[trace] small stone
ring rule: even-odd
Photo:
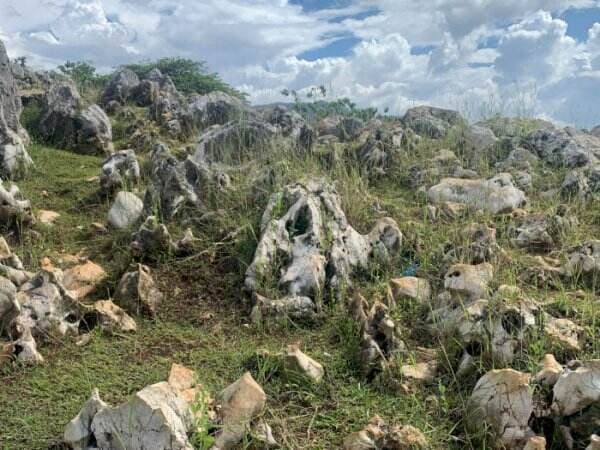
[[[117,332],[133,332],[137,331],[137,326],[135,321],[122,309],[109,300],[95,302],[93,308],[93,313],[103,331],[110,334]]]
[[[140,264],[136,264],[136,270],[124,274],[120,281],[115,294],[115,301],[132,314],[139,315],[143,313],[153,317],[155,316],[157,309],[164,297],[162,293],[156,286],[154,280],[151,275],[149,267]]]
[[[46,210],[40,210],[38,213],[38,218],[39,222],[46,225],[50,225],[54,223],[60,216],[60,214],[54,211]]]
[[[322,365],[305,354],[300,350],[298,345],[294,344],[288,346],[285,358],[285,367],[287,371],[298,373],[307,377],[315,383],[320,383],[324,375],[324,370]]]
[[[426,303],[430,301],[431,297],[431,286],[427,280],[415,277],[403,277],[390,280],[390,286],[392,298],[396,302],[402,298],[408,298],[416,300],[420,303]]]
[[[127,229],[134,225],[139,220],[142,215],[143,209],[143,202],[134,194],[130,192],[121,191],[117,195],[115,200],[108,213],[108,222],[110,226],[116,229]]]
[[[477,265],[456,264],[450,267],[447,272],[444,278],[444,287],[453,293],[475,300],[486,297],[488,292],[488,284],[493,278],[493,266],[488,263],[484,263]]]
[[[541,362],[542,368],[535,376],[535,382],[540,383],[547,386],[553,386],[557,381],[560,375],[563,371],[563,367],[556,361],[555,357],[551,354],[546,354]]]
[[[424,449],[427,445],[427,441],[423,433],[418,429],[410,425],[406,425],[404,426],[395,426],[384,436],[382,444],[378,448],[394,450],[407,450]]]
[[[419,382],[432,382],[435,378],[437,374],[437,362],[435,360],[428,362],[424,362],[412,364],[403,365],[400,370],[403,377],[412,380]]]
[[[82,264],[79,264],[68,269],[64,273],[63,283],[65,287],[76,299],[80,300],[93,293],[99,284],[104,281],[107,275],[102,267],[90,261],[88,261]]]

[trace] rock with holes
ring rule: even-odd
[[[600,402],[600,360],[593,360],[579,363],[577,367],[566,368],[558,378],[553,388],[553,402],[552,409],[558,414],[562,416],[570,416],[579,413],[590,406]]]
[[[454,295],[474,300],[486,297],[488,293],[488,286],[493,278],[493,266],[489,263],[484,263],[477,265],[457,264],[450,267],[446,273],[444,280],[444,287]]]
[[[93,418],[100,410],[108,407],[107,403],[101,400],[98,389],[94,389],[90,397],[75,418],[68,423],[63,434],[63,442],[74,450],[88,450],[95,447],[95,438],[92,433],[91,426]]]
[[[60,81],[53,84],[47,92],[44,98],[44,104],[39,126],[39,132],[43,139],[59,148],[71,149],[79,153],[90,154],[109,154],[113,152],[112,135],[112,130],[109,118],[103,110],[97,105],[85,106],[74,84],[69,81]]]
[[[271,196],[261,222],[261,236],[252,263],[246,273],[245,286],[248,291],[261,293],[261,286],[273,281],[290,297],[308,297],[316,301],[326,289],[331,289],[337,295],[341,293],[341,288],[349,285],[354,272],[365,269],[371,264],[383,264],[400,251],[402,235],[395,222],[388,218],[380,219],[369,234],[361,235],[349,224],[341,208],[339,197],[332,186],[321,181],[314,180],[303,184],[299,183],[287,186],[284,190]]]
[[[30,201],[24,198],[17,186],[18,185],[5,183],[0,178],[0,222],[6,226],[12,226],[16,224],[23,224],[27,225],[35,222]]]
[[[264,410],[266,403],[266,395],[260,385],[259,386],[248,371],[242,377],[222,391],[217,398],[217,409],[219,432],[217,433],[215,442],[212,448],[214,450],[225,450],[233,448],[241,441],[248,432],[251,422]]]
[[[538,129],[528,134],[524,140],[524,146],[539,157],[545,162],[556,167],[581,167],[598,162],[598,158],[600,155],[600,139],[591,134],[580,131],[573,128],[568,127],[563,129],[549,128]]]
[[[61,275],[60,271],[52,272],[42,270],[30,280],[20,287],[17,296],[21,312],[15,320],[19,332],[26,329],[31,331],[34,337],[43,339],[53,335],[78,334],[81,317],[81,312],[76,300],[64,287],[60,279]]]
[[[528,424],[533,411],[533,401],[531,389],[529,385],[530,378],[528,374],[523,373],[510,369],[492,370],[479,379],[467,404],[468,414],[466,418],[467,424],[474,432],[481,432],[484,426],[487,426],[499,445],[512,449],[520,449],[527,443],[528,439],[534,435]]]
[[[26,328],[22,330],[21,329],[19,338],[12,343],[13,354],[16,360],[28,364],[39,364],[44,362],[44,358],[38,351],[36,342],[32,335],[31,330]]]
[[[405,125],[413,130],[418,134],[425,137],[429,137],[435,139],[440,139],[446,136],[448,132],[452,127],[466,125],[466,121],[458,112],[429,106],[419,106],[410,109],[406,112],[402,120]]]
[[[514,186],[512,176],[507,173],[501,173],[488,180],[476,180],[453,178],[445,178],[438,184],[430,188],[428,192],[428,198],[433,203],[455,202],[464,204],[468,206],[495,214],[510,212],[522,206],[526,203],[526,198],[524,192]]]
[[[135,225],[140,219],[142,217],[144,205],[141,199],[132,192],[120,191],[117,195],[109,211],[107,221],[112,228],[120,230],[128,229]]]
[[[90,430],[98,448],[104,449],[127,450],[161,449],[182,450],[193,450],[187,435],[193,431],[194,421],[193,414],[188,404],[168,382],[161,382],[146,387],[140,391],[128,402],[118,407],[102,407],[97,411],[92,420]]]
[[[319,383],[322,381],[324,374],[324,369],[322,365],[302,352],[297,344],[292,344],[288,346],[284,359],[284,365],[286,372],[306,377],[315,383]]]
[[[145,314],[154,317],[158,308],[164,297],[162,293],[155,284],[150,272],[150,268],[141,264],[137,264],[135,270],[125,273],[122,277],[116,290],[114,297],[115,301],[126,310],[131,313],[137,315]]]
[[[423,304],[427,304],[431,299],[432,291],[431,286],[428,280],[421,278],[414,277],[408,276],[410,277],[404,277],[392,279],[389,283],[391,299],[395,303],[402,299],[412,299]]]
[[[97,264],[91,261],[87,261],[71,267],[65,270],[63,280],[64,287],[68,290],[75,299],[80,300],[93,293],[100,284],[106,279],[107,275],[103,268]]]
[[[131,246],[134,254],[139,257],[155,257],[175,250],[175,246],[171,239],[170,233],[164,224],[160,223],[155,216],[149,216],[140,227],[137,232],[133,233]]]
[[[520,248],[525,248],[532,251],[542,251],[546,252],[554,248],[561,243],[563,235],[575,227],[578,223],[577,217],[564,212],[563,214],[542,214],[528,215],[517,220],[509,227],[509,234],[514,245]]]
[[[202,95],[192,95],[189,99],[189,108],[193,116],[194,124],[201,129],[215,125],[222,125],[234,120],[243,120],[243,115],[248,113],[246,105],[238,98],[223,92],[217,91]]]
[[[133,150],[121,150],[113,154],[105,160],[102,164],[100,179],[100,186],[102,191],[106,193],[112,193],[114,190],[132,188],[138,184],[140,180],[140,168],[135,154]]]

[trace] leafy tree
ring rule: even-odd
[[[140,78],[144,78],[152,69],[158,69],[164,74],[170,76],[178,90],[184,93],[188,94],[192,93],[205,94],[216,91],[221,91],[245,100],[246,94],[237,90],[222,80],[218,74],[209,72],[205,62],[200,62],[189,59],[175,57],[171,58],[163,58],[156,61],[149,61],[122,66],[135,72]]]
[[[58,70],[72,79],[77,84],[78,88],[82,93],[91,88],[97,88],[102,86],[107,81],[108,77],[105,75],[96,74],[96,68],[91,63],[83,61],[67,61],[65,64],[58,66]]]

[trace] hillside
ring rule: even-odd
[[[69,77],[17,69],[0,45],[0,155],[2,161],[0,271],[0,448],[5,449],[376,449],[597,449],[600,439],[600,362],[597,280],[600,273],[600,223],[597,196],[600,191],[600,131],[574,129],[531,118],[494,118],[472,125],[456,111],[424,106],[413,108],[400,118],[365,118],[353,113],[306,118],[290,105],[253,108],[233,92],[184,92],[161,70],[134,71],[125,67],[85,93]]]

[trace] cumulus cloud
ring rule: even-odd
[[[48,67],[70,60],[90,60],[105,69],[128,62],[165,56],[181,56],[205,61],[227,81],[248,92],[253,103],[262,103],[283,100],[282,89],[302,90],[323,84],[332,97],[349,96],[361,106],[374,106],[398,113],[417,102],[459,108],[475,118],[482,110],[507,113],[529,111],[549,115],[558,120],[588,125],[593,120],[599,121],[600,102],[594,98],[600,90],[600,23],[589,29],[587,41],[577,41],[567,34],[568,24],[557,17],[568,8],[600,7],[600,0],[433,0],[425,5],[421,0],[347,0],[342,8],[306,9],[287,0],[78,0],[0,0],[0,37],[5,40],[11,56],[26,56],[35,64]],[[347,57],[330,57],[308,61],[299,57],[304,51],[315,51],[338,39],[356,36],[358,43]]]

